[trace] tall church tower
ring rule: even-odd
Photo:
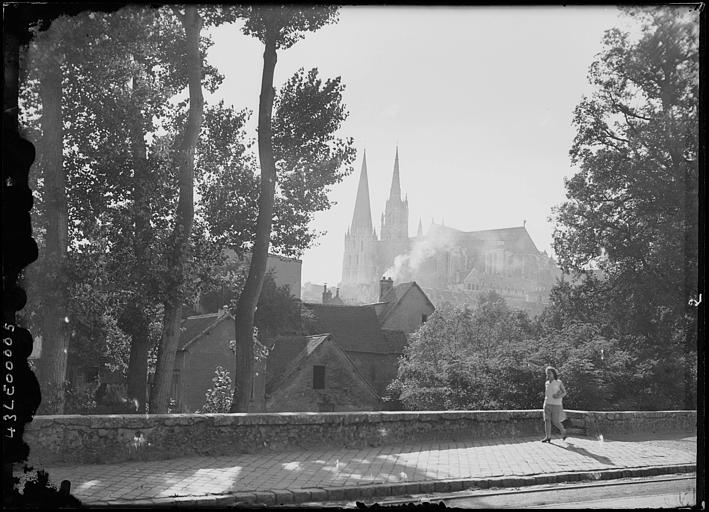
[[[409,249],[408,218],[408,202],[407,198],[402,201],[401,194],[398,147],[397,145],[396,151],[393,174],[389,197],[386,203],[385,211],[381,219],[381,234],[382,246],[381,263],[384,271],[393,264],[394,258],[398,255],[407,253]]]
[[[377,237],[373,227],[371,215],[366,158],[365,150],[362,165],[352,223],[345,236],[345,245],[341,288],[343,297],[357,300],[361,302],[369,302],[375,300],[378,289],[379,277],[377,273]]]

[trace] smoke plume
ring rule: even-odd
[[[441,229],[437,226],[433,225],[425,236],[413,239],[413,245],[408,253],[397,255],[394,260],[393,264],[383,275],[399,282],[404,281],[414,280],[419,273],[420,268],[425,261],[434,256],[436,252],[449,249],[454,246],[454,239],[452,231]]]

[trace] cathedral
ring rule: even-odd
[[[408,197],[401,198],[399,155],[397,146],[389,197],[381,217],[378,235],[372,220],[370,204],[366,157],[364,153],[352,222],[345,235],[342,280],[340,284],[340,296],[345,303],[362,304],[378,302],[381,278],[391,279],[396,283],[416,281],[436,307],[445,302],[460,305],[474,305],[481,294],[494,291],[503,296],[510,306],[535,314],[541,311],[548,299],[549,292],[561,272],[552,258],[537,249],[524,225],[516,227],[466,232],[432,222],[425,234],[420,220],[415,238],[409,236]]]

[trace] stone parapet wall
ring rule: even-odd
[[[388,412],[225,414],[109,415],[79,416],[38,416],[26,427],[24,439],[30,446],[29,464],[54,465],[77,463],[109,463],[133,460],[156,460],[190,456],[211,456],[306,449],[322,447],[353,448],[434,440],[462,441],[480,439],[509,438],[543,434],[542,410],[492,411]],[[603,434],[617,432],[625,428],[632,432],[647,432],[684,430],[696,425],[696,411],[589,413],[582,411],[566,411],[574,425],[589,428],[589,415]]]
[[[294,450],[321,447],[362,447],[430,440],[461,440],[524,436],[543,433],[542,411],[538,410],[507,411],[397,412],[218,414],[120,415],[72,416],[38,416],[26,427],[25,440],[30,446],[30,461],[43,464],[104,463],[132,460],[153,460],[189,456],[213,456],[276,450]]]
[[[696,432],[697,426],[697,414],[695,410],[679,410],[675,411],[629,411],[607,412],[584,412],[587,435],[595,437],[599,435],[607,436],[617,434],[679,432]]]

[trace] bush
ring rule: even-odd
[[[65,399],[64,414],[81,414],[86,415],[91,414],[95,414],[97,403],[96,405],[95,394],[98,387],[98,382],[88,383],[81,386],[73,386],[68,380],[65,384]]]
[[[232,401],[234,389],[232,383],[229,371],[218,365],[215,370],[215,375],[212,380],[214,386],[208,390],[205,395],[205,404],[196,412],[201,413],[228,413],[230,409]]]

